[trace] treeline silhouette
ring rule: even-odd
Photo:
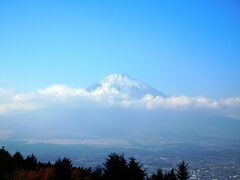
[[[120,155],[115,153],[109,154],[102,166],[103,167],[99,166],[95,169],[82,167],[73,167],[71,160],[67,158],[59,159],[53,164],[49,162],[47,163],[43,163],[37,160],[36,156],[32,154],[24,158],[20,152],[16,152],[16,153],[12,155],[3,147],[0,150],[0,180],[146,180],[186,180],[190,178],[189,171],[189,167],[187,163],[183,161],[178,164],[177,169],[171,169],[170,171],[164,172],[160,169],[155,173],[151,175],[147,175],[146,169],[144,169],[142,164],[132,157],[128,159],[125,158],[124,155]]]

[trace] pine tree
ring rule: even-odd
[[[25,160],[24,161],[24,168],[28,170],[36,170],[38,165],[37,159],[35,155],[33,153],[31,156],[27,156]]]
[[[178,163],[178,167],[176,171],[177,171],[177,178],[180,180],[185,180],[189,179],[190,175],[189,174],[189,165],[184,161],[182,161],[179,165]]]
[[[128,170],[127,163],[124,157],[124,155],[119,155],[115,153],[113,153],[109,155],[104,164],[105,168],[104,169],[104,175],[106,180],[123,180],[123,179],[127,180],[128,178]]]
[[[62,159],[58,159],[55,163],[54,165],[55,173],[55,179],[58,180],[67,180],[71,179],[71,177],[72,165],[71,160],[70,160],[66,158]]]
[[[0,178],[1,180],[8,179],[6,175],[7,174],[11,172],[12,171],[11,156],[9,152],[3,147],[0,150]]]
[[[14,169],[23,168],[23,165],[24,159],[21,153],[20,152],[16,152],[12,157],[12,162]]]
[[[132,157],[128,159],[130,160],[128,164],[129,174],[129,178],[132,180],[143,180],[146,175],[145,170],[142,169],[142,164],[141,164],[138,162],[137,162],[135,158]]]

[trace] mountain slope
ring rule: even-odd
[[[112,74],[107,76],[98,83],[95,84],[89,88],[87,89],[92,92],[95,91],[103,91],[107,92],[112,91],[127,95],[129,95],[127,96],[134,99],[136,98],[140,98],[146,95],[146,94],[150,94],[154,96],[161,96],[165,97],[165,95],[157,90],[142,82],[131,77],[127,75],[119,74]]]

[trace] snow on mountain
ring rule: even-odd
[[[136,98],[140,98],[146,95],[146,94],[150,94],[154,96],[161,96],[165,97],[166,96],[155,89],[142,82],[131,77],[127,75],[121,74],[112,74],[107,76],[98,83],[88,88],[88,91],[93,92],[100,93],[98,92],[105,93],[118,94],[127,96],[127,97],[135,99]]]

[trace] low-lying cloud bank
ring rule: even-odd
[[[129,140],[123,139],[100,139],[102,138],[95,139],[91,138],[93,139],[39,139],[24,139],[20,141],[24,141],[28,144],[38,144],[42,143],[49,144],[66,145],[80,145],[78,144],[85,145],[90,145],[107,146],[128,146],[132,145],[127,141]]]
[[[83,104],[87,101],[93,102],[98,104],[111,107],[114,106],[118,106],[128,108],[142,108],[150,110],[155,109],[159,109],[186,110],[196,108],[203,108],[211,110],[228,112],[228,115],[236,116],[236,114],[240,114],[240,97],[232,97],[224,99],[220,99],[216,100],[205,97],[197,96],[198,97],[177,96],[165,97],[159,96],[155,96],[148,94],[140,98],[132,98],[129,94],[121,92],[113,88],[109,88],[99,87],[93,91],[89,91],[85,89],[79,88],[71,88],[65,85],[51,85],[49,87],[32,92],[28,93],[18,93],[11,90],[0,88],[0,114],[4,114],[9,113],[16,111],[31,111],[46,108],[50,106],[64,105],[68,105],[74,102],[76,104]]]

